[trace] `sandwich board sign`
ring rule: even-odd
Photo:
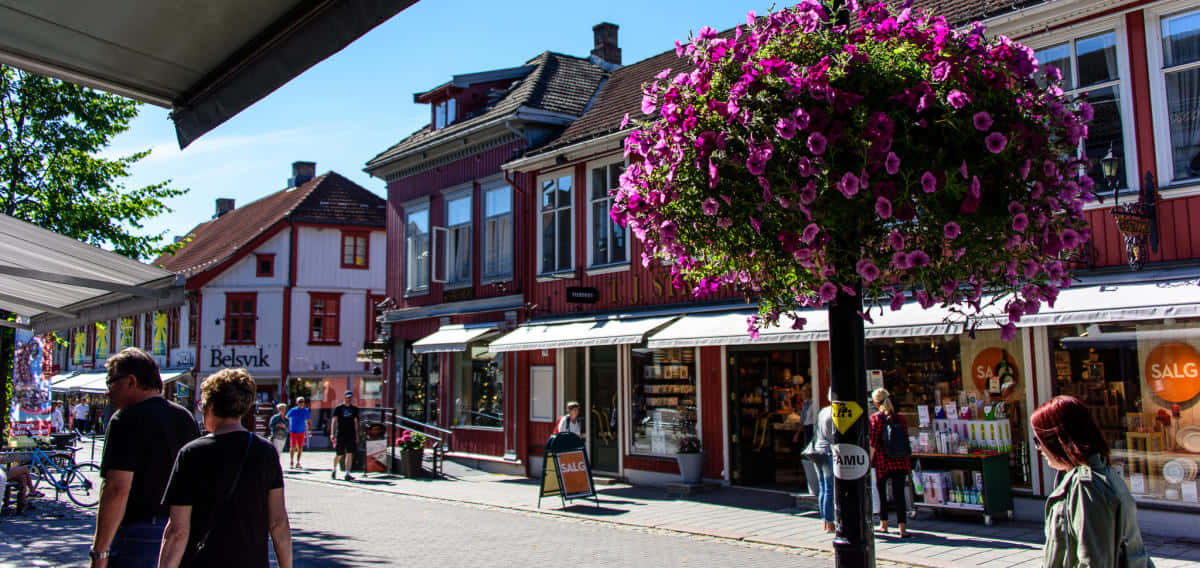
[[[567,500],[593,498],[599,507],[598,495],[595,490],[584,440],[574,433],[565,432],[552,435],[546,443],[538,505],[543,497],[559,496],[565,508]]]

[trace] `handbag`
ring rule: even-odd
[[[248,432],[248,437],[246,447],[244,451],[242,459],[228,491],[226,492],[221,501],[216,504],[210,512],[207,529],[204,534],[197,542],[195,549],[195,555],[201,554],[205,547],[217,520],[217,513],[224,505],[230,501],[240,480],[240,476],[243,470],[248,457],[249,450],[254,437],[253,432]]]

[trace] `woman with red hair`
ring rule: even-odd
[[[1136,517],[1136,506],[1123,478],[1108,465],[1110,449],[1087,407],[1078,399],[1068,396],[1058,396],[1039,407],[1031,416],[1035,445],[1051,467],[1059,471],[1054,489],[1046,501],[1045,545],[1043,566],[1047,568],[1087,567],[1154,567],[1142,540]]]

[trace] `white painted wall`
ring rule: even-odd
[[[385,231],[381,228],[372,231],[368,253],[368,269],[341,269],[341,228],[335,227],[326,228],[309,226],[297,227],[298,235],[297,273],[295,286],[329,290],[346,289],[383,289],[386,275],[386,242]]]

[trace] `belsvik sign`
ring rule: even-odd
[[[263,369],[271,369],[278,368],[278,346],[272,345],[215,345],[205,346],[200,350],[201,362],[204,367],[210,369],[228,368]]]

